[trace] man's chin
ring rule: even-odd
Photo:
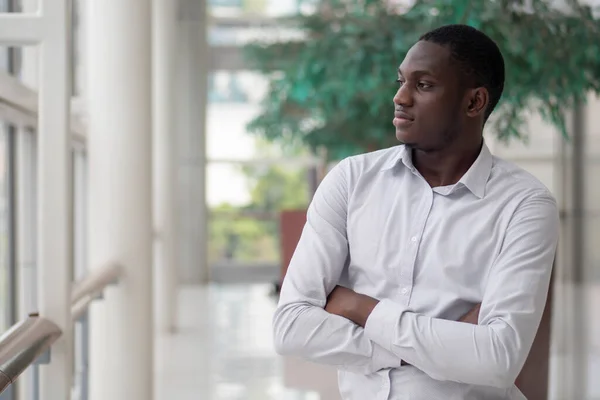
[[[410,131],[397,129],[396,132],[396,137],[398,141],[402,144],[409,146],[413,146],[417,144],[418,142],[417,138]]]

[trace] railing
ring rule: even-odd
[[[122,271],[122,267],[114,263],[103,268],[98,269],[94,271],[87,277],[74,285],[72,292],[72,316],[73,320],[79,319],[87,309],[90,303],[101,295],[106,287],[111,284],[116,283],[121,275]]]
[[[51,321],[33,314],[26,319],[16,324],[8,331],[0,337],[0,393],[16,380],[19,375],[39,358],[43,354],[47,352],[55,341],[59,338],[62,333],[59,327]]]
[[[33,314],[12,327],[0,337],[0,394],[25,370],[31,365],[48,362],[52,345],[63,333],[57,325],[43,316]],[[36,131],[39,120],[39,96],[37,92],[24,84],[18,79],[0,70],[0,120],[26,130]],[[117,281],[122,270],[114,264],[96,270],[92,270],[90,275],[81,281],[74,284],[71,295],[71,310],[73,322],[76,323],[84,341],[89,328],[86,311],[92,301],[101,296],[106,286]],[[74,154],[80,154],[86,146],[86,125],[77,112],[81,107],[77,99],[73,99],[70,121],[71,139]],[[75,365],[75,372],[82,372],[81,377],[82,382],[78,388],[84,400],[87,382],[85,374],[87,365]],[[88,347],[84,345],[78,354],[79,358],[87,358]],[[33,151],[34,147],[21,146],[22,152]],[[33,380],[33,391],[39,390],[36,379]],[[33,170],[37,169],[37,164],[26,165]],[[31,160],[35,160],[35,155],[31,152]],[[27,174],[21,174],[20,179],[24,178]],[[18,183],[19,187],[27,187]],[[25,205],[21,210],[27,210]]]
[[[49,352],[53,344],[62,334],[60,328],[51,321],[36,314],[31,314],[28,318],[16,324],[0,337],[0,394],[17,379],[21,373],[38,360],[43,355]],[[107,286],[117,282],[122,274],[122,268],[114,263],[95,270],[87,277],[75,284],[72,290],[72,317],[74,321],[82,317],[92,301],[102,295]]]

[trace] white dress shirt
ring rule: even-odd
[[[345,159],[333,168],[320,185],[307,211],[307,222],[284,279],[279,302],[273,321],[275,346],[278,352],[337,367],[342,398],[348,400],[525,399],[514,383],[525,361],[535,336],[545,304],[559,231],[558,210],[553,196],[536,178],[514,165],[493,156],[485,144],[476,161],[457,184],[432,188],[412,165],[410,150],[402,145]],[[338,283],[379,300],[363,329],[345,318],[330,314],[323,309],[328,295]],[[478,325],[456,322],[477,303],[481,303]]]

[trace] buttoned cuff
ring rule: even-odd
[[[391,352],[385,349],[381,346],[373,342],[373,352],[372,359],[371,363],[373,372],[375,372],[383,369],[394,368],[399,368],[402,364],[402,360]]]
[[[396,327],[398,326],[401,316],[406,310],[406,308],[389,300],[381,300],[378,304],[372,311],[365,324],[365,335],[372,341],[392,353],[392,346],[396,332]]]

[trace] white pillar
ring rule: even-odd
[[[152,243],[151,134],[151,0],[102,0],[88,2],[87,7],[87,77],[86,94],[89,114],[88,149],[88,209],[89,267],[93,268],[116,261],[124,267],[124,276],[117,285],[108,289],[103,300],[92,304],[90,311],[90,400],[153,400]]]
[[[171,332],[175,330],[176,318],[176,286],[178,274],[178,261],[175,249],[176,217],[175,201],[177,188],[175,169],[175,161],[176,137],[174,133],[176,124],[176,106],[177,96],[175,84],[176,78],[177,14],[177,2],[173,0],[153,0],[153,156],[154,219],[155,245],[154,252],[155,288],[155,305],[157,325],[160,332]]]
[[[207,95],[208,53],[206,34],[206,0],[179,0],[178,65],[177,72],[178,80],[177,127],[178,147],[179,207],[181,217],[178,226],[178,239],[181,265],[180,280],[185,283],[207,283],[209,276],[207,261],[207,240],[206,179],[206,144],[205,135]]]
[[[17,248],[19,279],[19,298],[20,318],[24,318],[31,312],[38,310],[36,247],[37,231],[36,227],[37,219],[37,207],[36,203],[37,195],[37,151],[35,134],[31,133],[27,127],[19,127],[17,139]],[[26,46],[21,49],[22,53],[20,81],[26,85],[37,90],[39,66],[38,59],[39,48],[35,46]],[[18,399],[34,399],[36,383],[39,367],[35,366],[26,370],[19,378],[17,386],[18,390]],[[37,7],[37,0],[22,0],[21,6],[24,13],[34,13]]]
[[[40,314],[56,323],[62,331],[62,335],[52,347],[50,364],[40,366],[40,396],[41,400],[68,399],[72,388],[73,340],[73,327],[71,315],[71,256],[72,252],[71,205],[70,131],[69,126],[70,106],[70,77],[68,41],[70,26],[68,22],[68,0],[46,0],[39,5],[42,17],[43,40],[39,47],[40,54],[39,111],[37,145],[37,236],[38,294]]]

